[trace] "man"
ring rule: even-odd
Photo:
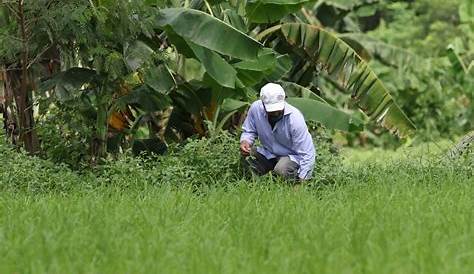
[[[280,85],[272,83],[268,83],[261,90],[260,95],[260,99],[252,104],[243,125],[243,132],[240,139],[240,151],[250,169],[258,175],[263,175],[271,171],[279,175],[289,179],[296,179],[302,181],[309,179],[311,177],[315,159],[315,150],[311,136],[308,130],[303,116],[299,110],[284,101],[286,97],[284,90]],[[258,137],[262,146],[255,148],[252,147]]]

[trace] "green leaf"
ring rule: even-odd
[[[373,120],[380,124],[398,136],[403,137],[411,134],[415,131],[415,127],[394,101],[386,88],[364,61],[357,55],[355,51],[339,38],[332,34],[315,26],[304,24],[291,23],[282,25],[281,30],[288,43],[295,47],[297,51],[304,58],[320,66],[328,75],[332,79],[338,83],[343,89],[351,92],[354,103],[367,115]]]
[[[169,92],[176,84],[174,78],[166,66],[162,64],[157,67],[154,67],[146,71],[144,77],[144,82],[155,91],[165,94]]]
[[[277,60],[276,58],[276,54],[272,49],[266,48],[259,54],[259,56],[254,60],[248,60],[239,62],[234,64],[233,66],[238,69],[254,71],[262,71],[269,70],[273,69],[276,65]]]
[[[216,53],[206,48],[197,45],[187,40],[188,45],[192,50],[197,58],[201,63],[210,77],[214,79],[221,86],[230,88],[234,88],[235,86],[237,71],[220,56]]]
[[[355,14],[359,17],[364,17],[373,16],[376,12],[377,11],[377,7],[375,6],[363,6],[357,9],[356,8]]]
[[[190,58],[180,58],[179,60],[177,72],[186,82],[200,82],[204,79],[205,70],[201,63],[198,61],[194,59]]]
[[[285,90],[285,94],[289,97],[297,97],[310,99],[319,101],[324,103],[328,103],[325,100],[310,90],[306,88],[295,83],[282,81],[280,83],[284,90]]]
[[[310,2],[312,0],[248,0],[246,6],[246,16],[251,22],[260,23],[270,23],[275,22],[279,20],[285,16],[289,14],[298,11],[306,3]]]
[[[248,87],[256,84],[262,81],[267,76],[271,74],[276,69],[277,61],[276,53],[271,49],[264,49],[261,53],[256,60],[242,61],[234,64],[233,66],[237,69],[238,73],[238,78],[242,81],[243,85]]]
[[[166,32],[168,39],[168,41],[172,43],[176,48],[178,52],[189,58],[195,58],[194,52],[192,50],[189,46],[185,39],[184,39],[169,28],[167,28]]]
[[[352,131],[359,131],[363,130],[363,121],[355,117],[329,105],[329,104],[315,100],[304,98],[297,98],[293,97],[291,98],[287,98],[287,102],[299,109],[303,114],[306,120],[311,120],[319,122],[328,128],[332,129],[336,129],[349,132]]]
[[[137,88],[128,94],[117,99],[115,103],[116,108],[120,109],[124,109],[125,105],[133,105],[137,107],[146,112],[153,112],[161,110],[166,108],[170,106],[171,102],[168,96],[153,90],[144,85]]]
[[[338,9],[340,9],[346,11],[353,10],[357,8],[358,6],[360,7],[364,7],[364,5],[368,5],[373,4],[375,5],[378,4],[379,0],[323,0],[324,4],[329,5]]]
[[[238,78],[243,86],[244,87],[250,87],[255,85],[259,83],[265,79],[265,75],[264,72],[259,71],[245,70],[241,69],[237,69],[238,73]]]
[[[231,25],[237,29],[245,33],[248,31],[247,26],[245,23],[244,19],[238,14],[236,10],[232,9],[228,9],[224,11],[225,18],[225,22]]]
[[[287,74],[291,69],[293,65],[293,63],[291,57],[287,54],[283,55],[281,55],[277,57],[277,62],[275,70],[273,71],[271,75],[270,75],[265,78],[269,81],[275,81],[279,80]]]
[[[230,98],[225,98],[221,106],[222,110],[226,112],[230,112],[233,111],[249,106],[250,104],[249,102],[241,101]]]
[[[459,7],[459,14],[461,22],[468,23],[474,23],[474,1],[470,0],[465,0],[463,1],[462,1]]]
[[[146,62],[150,60],[154,53],[154,50],[149,47],[148,45],[141,41],[136,41],[135,43],[124,49],[124,57],[125,61],[129,68],[133,71],[137,70],[140,67]]]
[[[55,92],[58,99],[62,102],[72,99],[81,94],[73,94],[77,92],[82,89],[83,86],[92,82],[96,80],[98,76],[95,70],[84,68],[74,67],[62,72],[56,74],[52,79],[42,83],[40,89],[43,90],[48,90],[54,88],[56,88]]]
[[[468,74],[468,73],[470,69],[470,64],[469,66],[466,64],[461,56],[462,52],[463,52],[462,43],[460,40],[456,39],[453,43],[449,44],[447,48],[447,56],[451,63],[453,68],[454,72],[459,73],[463,73]]]
[[[227,0],[207,0],[208,3],[212,5],[220,4],[221,3]]]
[[[417,55],[403,48],[397,47],[383,42],[368,36],[362,33],[344,33],[337,36],[352,47],[363,60],[369,61],[373,56],[385,64],[397,67],[418,64],[422,61]]]
[[[270,82],[273,82],[279,80],[287,73],[291,70],[292,64],[291,58],[287,55],[277,55],[273,50],[269,49],[264,49],[259,56],[257,60],[251,61],[245,61],[239,62],[233,65],[237,69],[238,73],[238,77],[242,82],[244,86],[249,87],[259,83],[265,79]]]
[[[198,45],[220,53],[229,56],[244,60],[251,60],[256,58],[263,45],[254,39],[228,24],[201,11],[183,8],[159,9],[156,19],[157,26],[164,29],[167,27],[171,28],[176,34]]]

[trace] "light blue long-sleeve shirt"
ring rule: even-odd
[[[246,141],[252,145],[257,137],[263,146],[257,147],[257,151],[268,159],[284,156],[288,156],[293,161],[299,164],[298,176],[302,179],[310,179],[315,161],[316,154],[312,139],[307,127],[303,116],[299,110],[287,103],[285,105],[283,118],[277,122],[273,130],[269,124],[266,111],[261,100],[258,100],[251,105],[243,125],[243,132],[239,142]]]

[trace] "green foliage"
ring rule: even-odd
[[[157,16],[157,26],[164,28],[168,27],[177,34],[185,39],[189,39],[193,43],[226,55],[245,60],[251,60],[257,57],[258,53],[261,49],[262,45],[257,41],[251,38],[245,34],[206,13],[190,9],[171,8],[159,10]],[[225,40],[221,39],[225,36]]]
[[[59,103],[57,108],[50,108],[39,121],[37,127],[39,136],[42,136],[42,145],[44,157],[58,164],[64,164],[74,170],[82,170],[90,159],[88,151],[89,147],[90,139],[92,135],[91,129],[88,125],[92,119],[85,119],[83,115],[75,115],[74,110],[84,108],[84,103],[77,99],[76,104],[68,102],[64,104]]]
[[[282,27],[282,32],[290,44],[298,49],[310,60],[321,66],[331,78],[340,83],[340,87],[351,92],[351,96],[355,104],[373,120],[401,137],[412,134],[416,127],[412,123],[400,109],[396,104],[381,81],[377,77],[368,66],[353,50],[339,39],[327,31],[305,24],[284,24]]]
[[[80,175],[72,171],[65,164],[55,163],[35,157],[28,156],[24,153],[19,153],[10,146],[5,144],[0,142],[0,156],[5,160],[0,167],[0,188],[2,192],[6,191],[13,192],[26,192],[34,194],[41,193],[64,193],[81,188],[85,189],[93,183],[94,178],[85,173]]]
[[[38,172],[37,176],[48,176],[53,171],[59,174],[50,175],[53,179],[43,182],[36,180],[34,175],[29,179],[25,179],[29,173],[20,178],[21,182],[16,187],[13,179],[3,186],[9,189],[30,190],[34,192],[63,191],[77,187],[81,189],[99,186],[113,186],[121,188],[169,185],[180,186],[185,185],[195,187],[238,183],[243,177],[240,155],[238,138],[224,132],[211,138],[191,139],[183,144],[170,147],[166,155],[162,156],[143,155],[143,157],[135,158],[128,153],[115,158],[109,158],[108,162],[91,170],[81,166],[80,160],[87,155],[81,146],[81,136],[68,136],[68,129],[63,129],[63,136],[59,137],[52,133],[55,129],[44,128],[45,136],[51,136],[52,140],[45,145],[48,149],[48,157],[53,160],[68,163],[69,167],[64,164],[35,159],[27,160],[26,156],[22,154],[16,155],[14,151],[7,148],[4,144],[0,145],[2,156],[8,158],[15,155],[9,163],[1,168],[6,172],[9,168],[12,172],[30,165],[38,168],[32,168],[31,173]],[[331,144],[329,137],[320,132],[314,132],[317,155],[313,184],[334,182],[336,175],[342,173],[341,164],[342,158],[338,156],[338,149]],[[63,182],[55,180],[63,176],[79,176],[70,170],[84,173],[87,178],[92,170],[95,175],[95,179],[88,178],[84,183],[73,184],[67,179]],[[62,145],[58,145],[58,138],[63,138]],[[45,174],[39,175],[44,164]],[[4,176],[17,174],[8,173]],[[21,162],[17,168],[17,161]],[[269,177],[265,176],[262,180]]]
[[[239,145],[237,138],[226,135],[221,135],[210,139],[203,139],[189,140],[175,151],[164,157],[160,158],[157,162],[152,164],[158,166],[159,172],[158,177],[163,179],[163,181],[178,185],[185,183],[189,183],[193,185],[219,184],[223,181],[236,181],[241,177],[240,162],[240,155],[237,149]]]
[[[375,70],[381,71],[381,78],[400,100],[403,109],[414,121],[420,127],[422,135],[428,138],[443,137],[462,134],[473,128],[472,88],[474,84],[472,75],[467,69],[474,56],[474,47],[472,43],[474,36],[474,30],[459,21],[458,9],[460,1],[455,4],[442,1],[417,1],[413,7],[398,3],[390,5],[388,10],[390,14],[386,23],[370,34],[390,44],[409,49],[414,53],[425,58],[420,58],[408,63],[398,63],[398,68],[388,69],[378,65]],[[407,20],[414,22],[407,26]],[[419,16],[413,16],[416,12]]]
[[[338,34],[366,60],[371,60],[370,65],[397,101],[401,108],[418,128],[417,140],[421,141],[462,135],[473,128],[472,88],[474,84],[472,75],[468,68],[473,60],[474,40],[474,29],[464,14],[465,8],[472,0],[451,2],[439,1],[415,1],[411,3],[399,2],[385,2],[370,4],[381,12],[358,22],[360,28],[349,33]],[[354,145],[371,143],[377,145],[394,145],[395,140],[378,129],[368,125],[369,130],[360,134],[350,134],[346,135],[350,144]],[[344,106],[346,101],[330,89],[339,88],[331,81],[320,79],[321,90],[327,93],[326,99],[332,98],[336,105]],[[337,10],[346,10],[345,17],[353,19],[357,12],[340,6]],[[367,29],[363,22],[378,23],[371,31],[363,33],[360,29]],[[338,31],[345,32],[349,30],[342,28]]]
[[[363,122],[359,119],[336,109],[327,104],[315,100],[303,98],[289,98],[288,102],[299,109],[305,116],[305,119],[310,120],[317,121],[330,128],[342,130],[350,132],[351,131],[357,131],[363,128]]]
[[[285,16],[292,13],[297,12],[305,4],[313,1],[309,0],[248,0],[246,4],[246,16],[251,22],[262,23],[270,23],[275,22],[281,19]]]
[[[74,0],[65,2],[45,0],[27,4],[27,15],[38,22],[31,29],[31,75],[33,92],[40,110],[37,117],[45,155],[56,161],[62,157],[72,167],[77,159],[95,164],[108,157],[107,152],[126,151],[142,139],[161,144],[183,141],[190,137],[214,136],[223,129],[239,128],[246,105],[257,98],[259,88],[266,82],[286,83],[290,95],[304,110],[306,117],[321,122],[326,128],[350,131],[346,136],[348,143],[396,144],[394,139],[367,122],[367,132],[359,134],[364,116],[353,108],[358,107],[373,120],[402,135],[412,132],[414,128],[408,118],[421,128],[423,138],[444,137],[461,134],[472,128],[473,112],[471,108],[473,37],[469,0],[457,1],[451,7],[442,1],[401,2],[397,1],[200,1],[84,1]],[[8,7],[3,4],[0,33],[5,45],[0,47],[1,68],[18,59],[19,48],[14,45],[17,26]],[[65,123],[63,132],[53,133],[59,126],[52,123]],[[340,91],[352,91],[353,101]],[[308,26],[298,33],[293,26]],[[370,63],[370,70],[355,52]],[[68,141],[63,144],[52,144],[62,138]],[[239,102],[230,108],[229,102]],[[349,48],[340,38],[348,42]]]

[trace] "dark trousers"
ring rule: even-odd
[[[299,165],[291,160],[288,156],[284,156],[270,159],[268,159],[263,155],[258,152],[254,147],[251,151],[250,156],[243,158],[244,169],[250,169],[251,172],[259,176],[264,175],[271,171],[278,175],[288,179],[297,179],[298,175]]]

